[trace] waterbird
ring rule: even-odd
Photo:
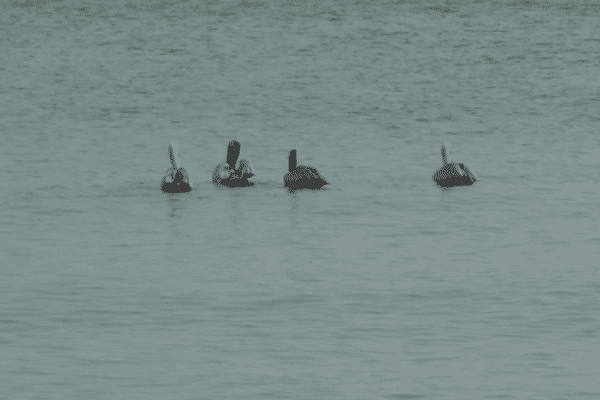
[[[304,166],[297,166],[297,157],[296,150],[294,149],[289,152],[289,172],[283,176],[284,186],[294,190],[297,189],[318,189],[329,183],[319,174],[318,170],[312,167]]]
[[[173,141],[169,144],[168,149],[171,165],[171,167],[166,171],[161,183],[161,191],[169,193],[179,193],[188,192],[192,190],[193,183],[186,170],[180,166],[179,153],[180,149],[179,144],[175,141]]]
[[[244,159],[237,161],[239,157],[241,146],[237,140],[231,140],[228,145],[226,161],[217,165],[212,174],[212,181],[215,183],[231,187],[240,187],[251,186],[254,184],[247,179],[255,175],[255,171],[248,161]],[[236,163],[238,164],[236,169]]]
[[[433,180],[440,186],[443,187],[466,186],[471,185],[478,180],[474,172],[470,170],[462,163],[453,163],[449,162],[450,145],[448,143],[444,143],[441,149],[443,165],[433,176]]]

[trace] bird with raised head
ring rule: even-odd
[[[434,173],[433,179],[439,186],[443,187],[466,186],[471,185],[478,180],[474,172],[470,170],[462,163],[453,163],[449,162],[450,145],[447,143],[443,143],[441,150],[443,165],[439,170]]]
[[[186,170],[181,165],[179,158],[179,154],[180,150],[179,145],[176,141],[173,141],[169,144],[168,149],[171,165],[171,167],[166,171],[161,183],[161,191],[169,193],[179,193],[188,192],[192,190],[193,183]]]
[[[231,187],[240,187],[251,186],[254,184],[248,181],[248,179],[255,175],[255,170],[246,159],[238,160],[241,148],[240,143],[236,140],[231,140],[228,145],[226,161],[217,165],[212,174],[212,181],[215,183]]]
[[[328,183],[320,174],[316,168],[305,166],[297,166],[297,154],[295,148],[289,152],[288,163],[288,173],[284,175],[284,186],[294,190],[297,189],[319,189],[328,184]]]

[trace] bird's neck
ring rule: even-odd
[[[294,151],[290,153],[289,158],[289,172],[291,172],[296,169],[297,165],[297,160],[295,151]]]

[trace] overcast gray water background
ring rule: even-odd
[[[0,175],[0,398],[18,399],[600,399],[599,169],[600,165],[600,5],[563,2],[343,2],[167,1],[137,2],[13,1],[0,7]],[[227,142],[236,138],[257,172],[252,188],[224,189],[210,183],[212,169],[225,159]],[[440,145],[446,140],[453,144],[452,158],[474,168],[481,181],[470,187],[441,190],[430,177],[441,166]],[[314,166],[332,183],[324,190],[289,193],[283,186],[288,150],[297,148],[299,163]],[[182,147],[181,159],[196,184],[191,194],[167,195],[158,190],[168,163],[167,145],[177,139]]]

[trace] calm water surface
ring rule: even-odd
[[[287,4],[242,1],[104,2],[59,1],[16,1],[0,7],[0,172],[4,188],[0,193],[0,390],[7,399],[596,399],[600,397],[600,283],[599,274],[600,60],[599,6],[554,2],[361,2],[310,1]],[[240,189],[217,188],[210,181],[212,168],[223,160],[230,139],[242,142],[242,154],[256,168],[255,187]],[[441,190],[430,178],[441,165],[440,146],[446,140],[453,145],[452,159],[474,168],[481,181],[470,187]],[[332,183],[323,190],[288,192],[283,186],[289,149],[296,148],[300,164],[315,166]],[[159,191],[161,176],[169,166],[167,147],[171,140],[180,141],[182,162],[196,183],[194,192],[170,196]]]

